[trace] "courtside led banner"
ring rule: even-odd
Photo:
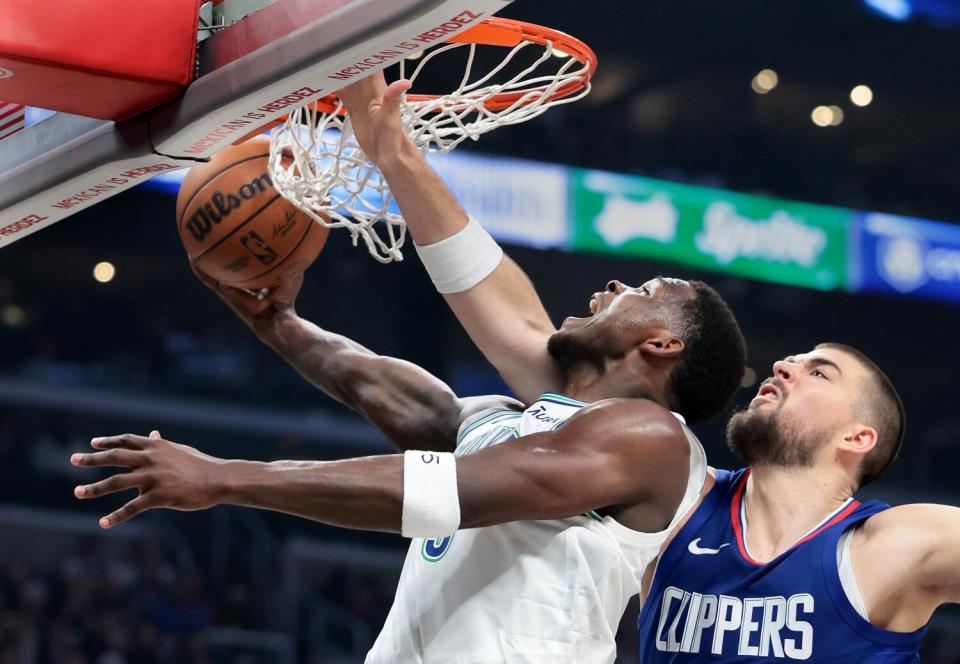
[[[825,290],[842,289],[847,285],[847,230],[853,220],[853,212],[849,210],[743,194],[718,189],[669,183],[662,181],[597,171],[573,169],[570,182],[573,213],[572,250],[650,257],[767,281]]]
[[[960,227],[923,220],[876,213],[862,213],[859,221],[859,291],[889,293],[960,301]]]
[[[429,156],[430,162],[457,197],[463,207],[476,217],[487,230],[500,241],[531,247],[565,249],[569,246],[568,168],[560,165],[502,157],[484,157],[455,152]]]
[[[429,156],[430,161],[464,205],[500,241],[517,245],[649,258],[770,282],[824,290],[889,293],[960,301],[960,226],[930,221],[785,200],[619,174],[509,158],[455,153]],[[145,186],[177,192],[183,171],[156,177]]]

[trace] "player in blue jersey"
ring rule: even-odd
[[[700,501],[667,545],[654,572],[639,621],[641,662],[748,662],[771,659],[823,662],[915,662],[928,619],[939,605],[960,601],[960,508],[937,505],[905,505],[892,508],[879,501],[857,502],[855,492],[881,475],[898,455],[904,431],[904,408],[891,382],[873,362],[854,348],[838,344],[820,344],[813,351],[778,361],[747,409],[732,416],[727,431],[728,447],[750,466],[736,472],[713,470]]]

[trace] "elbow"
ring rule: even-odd
[[[359,352],[340,352],[327,360],[326,374],[330,377],[331,396],[350,408],[366,416],[370,409],[378,407],[383,399],[384,390],[382,386],[376,360],[377,356]]]
[[[338,367],[333,373],[337,376],[336,385],[337,391],[342,397],[342,402],[355,410],[364,413],[373,408],[382,407],[386,401],[384,397],[384,391],[380,383],[376,362],[369,357],[361,354],[347,353],[337,358]]]

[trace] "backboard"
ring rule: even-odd
[[[201,42],[198,53],[199,76],[181,98],[122,122],[102,121],[59,113],[0,142],[0,248],[161,173],[187,167],[275,122],[296,106],[316,100],[357,79],[398,62],[410,52],[396,45],[413,43],[425,46],[447,39],[471,27],[508,5],[512,0],[277,0]]]

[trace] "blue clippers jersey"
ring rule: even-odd
[[[751,559],[743,541],[741,501],[749,470],[717,472],[716,485],[663,553],[638,622],[641,663],[648,664],[667,662],[756,662],[773,659],[888,664],[920,661],[918,651],[925,628],[909,634],[895,633],[875,627],[859,615],[848,600],[841,583],[837,562],[838,540],[847,529],[890,507],[876,500],[861,504],[851,499],[818,528],[766,565]]]

